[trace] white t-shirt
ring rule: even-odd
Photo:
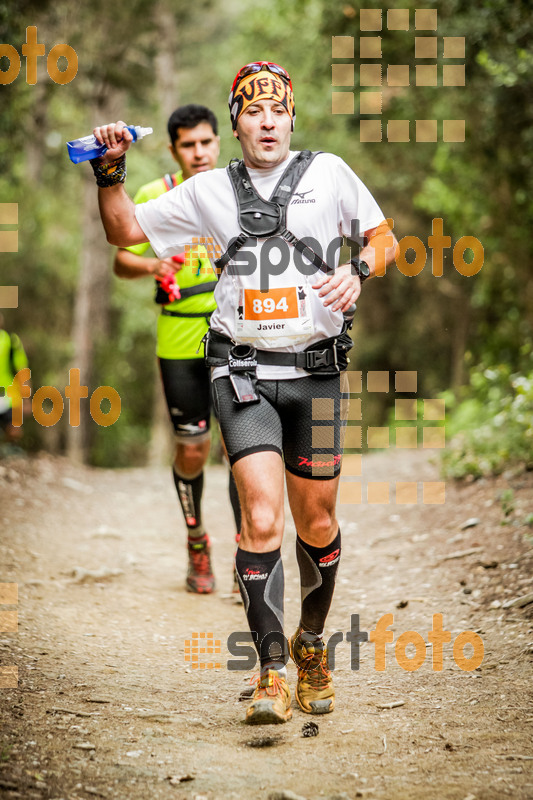
[[[317,290],[311,288],[319,272],[288,243],[278,238],[276,248],[268,238],[247,243],[223,271],[215,292],[217,307],[211,318],[211,328],[237,342],[247,342],[259,349],[299,352],[316,342],[340,334],[343,320],[342,313],[325,308]],[[301,179],[287,208],[286,227],[299,239],[312,238],[311,246],[331,267],[337,267],[342,237],[360,233],[378,226],[385,217],[368,189],[343,160],[333,154],[321,153],[315,157]],[[232,185],[226,169],[217,169],[196,175],[158,198],[136,206],[135,211],[137,219],[157,255],[162,259],[182,250],[200,237],[208,237],[209,246],[223,254],[232,239],[240,234],[237,205]],[[298,153],[291,151],[287,159],[277,166],[266,170],[248,169],[249,174],[258,193],[268,199],[290,161]],[[309,374],[300,368],[258,365],[257,374],[262,380],[304,377]],[[213,378],[227,373],[227,368],[216,368]]]

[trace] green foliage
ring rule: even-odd
[[[85,221],[81,212],[87,165],[75,167],[67,161],[64,142],[90,131],[113,96],[116,118],[153,126],[155,131],[128,156],[128,193],[172,167],[166,148],[166,103],[202,102],[212,107],[220,120],[221,166],[241,151],[229,128],[227,93],[237,69],[249,60],[266,59],[284,64],[293,77],[297,115],[292,147],[327,150],[342,156],[374,193],[386,216],[394,218],[396,237],[417,236],[427,248],[427,263],[420,275],[409,279],[393,266],[385,277],[365,283],[355,319],[352,366],[364,370],[416,370],[420,397],[434,397],[442,391],[454,406],[449,422],[457,443],[448,454],[450,475],[481,474],[502,469],[506,459],[531,463],[531,441],[519,416],[531,400],[520,380],[530,381],[533,340],[533,284],[531,279],[533,208],[533,60],[529,44],[533,35],[533,17],[528,0],[452,0],[438,6],[438,32],[418,34],[414,28],[415,0],[401,4],[410,14],[410,31],[383,31],[383,131],[394,118],[411,120],[409,143],[360,143],[359,87],[359,8],[385,8],[380,0],[337,2],[330,0],[258,0],[252,4],[239,0],[126,0],[73,4],[64,0],[0,0],[0,40],[21,49],[27,25],[35,25],[47,49],[61,41],[76,49],[80,66],[75,80],[63,87],[42,76],[34,87],[24,81],[24,63],[18,79],[0,88],[0,202],[19,203],[19,253],[2,253],[2,284],[19,286],[20,308],[5,313],[7,325],[21,335],[30,357],[33,385],[65,386],[73,348],[71,336]],[[155,369],[155,321],[151,281],[112,280],[110,332],[103,342],[95,330],[95,385],[112,385],[123,398],[122,416],[115,426],[95,432],[91,460],[102,465],[140,462],[150,435]],[[445,62],[441,53],[442,36],[466,37],[466,85],[457,88],[416,86],[415,35],[439,36],[438,73]],[[445,250],[443,277],[433,277],[428,243],[434,218],[443,218],[444,233],[454,243],[462,236],[475,236],[484,246],[484,265],[475,277],[465,278],[453,267],[452,248]],[[355,37],[355,114],[332,115],[331,36]],[[415,142],[415,119],[465,119],[466,142]],[[369,397],[364,416],[371,425],[384,424],[393,394]],[[386,85],[386,64],[407,64],[412,72],[410,86],[392,89]],[[174,33],[166,77],[157,66],[163,50],[161,12]],[[25,436],[25,444],[37,449],[46,441],[36,425]],[[460,391],[464,370],[472,371],[471,384]]]
[[[471,372],[471,385],[467,396],[462,401],[455,403],[452,396],[446,395],[447,405],[451,404],[452,408],[447,423],[447,432],[451,439],[449,446],[443,457],[443,469],[446,477],[463,478],[469,475],[475,477],[500,473],[509,465],[520,465],[527,469],[533,468],[533,430],[531,423],[533,416],[533,368],[526,374],[512,374],[507,366],[501,365],[496,368],[477,368]],[[512,497],[502,497],[502,511],[507,515],[512,507]]]
[[[502,492],[500,496],[500,500],[502,511],[505,517],[510,516],[513,512],[515,508],[514,501],[514,493],[512,489],[507,489]]]

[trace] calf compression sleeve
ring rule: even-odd
[[[204,474],[202,470],[195,478],[181,477],[173,466],[173,476],[176,489],[186,523],[189,537],[193,538],[197,538],[204,535],[201,516],[201,504],[204,481]]]
[[[284,578],[280,549],[266,553],[254,553],[238,548],[236,555],[236,567],[241,594],[250,629],[259,655],[262,673],[266,668],[283,669],[287,663],[288,657],[286,641],[283,632],[283,612]]]
[[[298,566],[300,571],[302,608],[301,613],[301,626],[304,631],[311,632],[318,635],[322,635],[334,592],[336,575],[341,553],[341,536],[339,528],[336,538],[326,547],[315,547],[305,542],[298,536],[296,546]]]

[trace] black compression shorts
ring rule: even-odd
[[[202,441],[209,436],[211,407],[212,409],[210,371],[205,365],[203,358],[182,360],[159,358],[160,371],[166,400],[170,416],[178,442],[186,444]]]
[[[258,404],[236,404],[233,399],[235,395],[229,377],[218,378],[213,383],[213,401],[231,464],[252,453],[264,451],[274,451],[284,458],[286,470],[301,477],[319,479],[331,479],[340,473],[344,433],[348,409],[348,389],[346,373],[326,378],[307,377],[289,380],[257,380],[256,392],[261,396]]]
[[[10,408],[0,414],[0,428],[5,428],[12,425],[12,409]]]

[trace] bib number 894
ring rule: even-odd
[[[284,312],[288,312],[288,307],[287,298],[284,296],[276,303],[272,297],[268,297],[264,299],[255,298],[253,301],[253,312],[256,314],[260,314],[264,312],[268,313],[272,313],[277,310]]]

